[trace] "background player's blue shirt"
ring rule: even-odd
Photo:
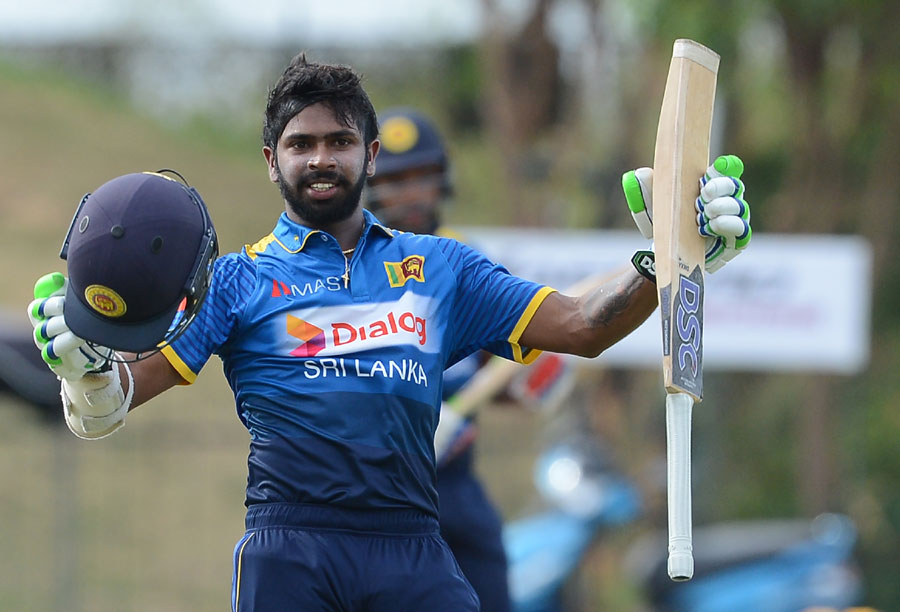
[[[209,293],[194,322],[164,354],[187,381],[191,383],[212,354],[219,355],[236,400],[237,413],[251,433],[247,504],[274,502],[333,504],[351,508],[415,508],[436,516],[433,437],[438,418],[443,369],[481,348],[518,361],[531,362],[538,354],[518,345],[519,337],[542,300],[553,290],[510,275],[479,253],[455,240],[393,231],[381,226],[366,210],[364,232],[348,263],[332,235],[296,224],[283,213],[272,234],[239,252],[226,255],[217,260]]]

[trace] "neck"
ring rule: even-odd
[[[341,220],[329,223],[316,223],[310,222],[304,218],[300,217],[287,205],[286,210],[287,215],[292,221],[310,228],[319,230],[327,233],[335,237],[343,251],[355,248],[361,236],[365,224],[362,206],[358,207],[353,214],[346,218]]]

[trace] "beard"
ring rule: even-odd
[[[312,226],[319,227],[342,221],[352,216],[360,204],[361,195],[366,182],[367,176],[364,168],[355,182],[351,183],[345,178],[333,172],[309,172],[300,176],[294,185],[289,184],[284,178],[279,168],[276,166],[278,174],[278,186],[284,200],[296,215]],[[314,200],[303,193],[303,186],[318,181],[325,181],[334,182],[336,186],[343,188],[346,194],[342,197],[337,196],[329,200]]]

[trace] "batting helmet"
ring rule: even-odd
[[[181,334],[196,314],[208,290],[213,263],[218,255],[217,236],[203,200],[195,189],[162,173],[175,171],[153,172],[127,174],[113,179],[83,197],[74,216],[60,254],[67,262],[68,280],[64,310],[65,321],[73,333],[93,344],[135,353],[156,352]]]
[[[445,195],[450,195],[452,188],[450,177],[448,155],[442,138],[437,128],[427,117],[415,110],[401,107],[387,110],[380,115],[381,128],[380,133],[381,146],[377,159],[377,177],[413,169],[431,166],[438,166],[443,176],[443,187]]]

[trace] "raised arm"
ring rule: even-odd
[[[643,323],[656,307],[658,302],[655,285],[631,268],[626,268],[611,276],[591,278],[584,283],[585,289],[583,293],[573,296],[553,292],[542,303],[522,335],[520,343],[531,348],[590,357],[596,356],[626,336]]]

